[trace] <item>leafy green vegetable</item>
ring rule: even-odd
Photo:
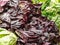
[[[44,11],[46,7],[48,7],[50,4],[51,0],[47,1],[47,0],[43,3],[42,7],[42,11]]]
[[[11,32],[7,31],[6,29],[0,28],[0,45],[15,45],[17,40],[17,39],[16,35]]]
[[[59,29],[60,31],[60,0],[37,0],[37,3],[40,3],[41,1],[42,5],[42,15],[45,16],[50,20],[55,21],[55,22]],[[33,3],[35,3],[35,0],[33,0]]]

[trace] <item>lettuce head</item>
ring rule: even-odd
[[[7,29],[0,28],[0,45],[15,45],[17,40],[17,38],[15,34],[11,32],[6,30]]]

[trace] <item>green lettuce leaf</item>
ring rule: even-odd
[[[17,39],[16,35],[11,32],[6,30],[7,29],[0,28],[0,45],[15,45],[17,40]]]

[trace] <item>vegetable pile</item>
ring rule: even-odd
[[[16,45],[57,45],[58,41],[59,43],[59,37],[60,39],[59,35],[59,31],[55,23],[55,22],[48,20],[47,17],[42,16],[41,11],[41,6],[42,4],[41,3],[37,4],[33,4],[31,0],[6,0],[8,1],[2,0],[4,1],[0,1],[2,2],[0,8],[0,27],[3,28],[4,28],[15,33],[18,37],[18,39]]]
[[[46,17],[50,20],[54,21],[57,26],[59,29],[60,31],[60,0],[32,0],[34,4],[39,3],[43,3],[42,6],[42,15]]]

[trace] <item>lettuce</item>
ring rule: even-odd
[[[0,45],[15,45],[17,40],[17,39],[16,35],[11,32],[7,31],[6,29],[0,28]]]

